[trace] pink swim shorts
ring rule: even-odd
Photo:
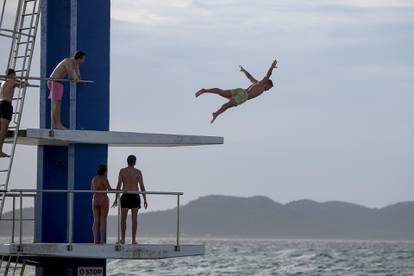
[[[63,96],[64,87],[62,83],[55,81],[50,81],[50,79],[47,83],[47,85],[50,91],[48,99],[61,101]],[[53,96],[52,94],[53,91]]]

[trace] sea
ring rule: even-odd
[[[108,260],[107,265],[107,275],[143,276],[148,275],[236,275],[330,275],[414,275],[414,241],[366,241],[344,240],[286,240],[264,239],[190,239],[183,243],[203,243],[206,247],[206,254],[202,256],[157,260]],[[139,241],[143,243],[158,243],[153,239]],[[33,275],[29,269],[25,275]]]

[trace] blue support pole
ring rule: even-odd
[[[41,45],[41,76],[49,76],[54,68],[62,59],[73,55],[76,50],[81,50],[87,53],[86,62],[80,66],[82,79],[87,79],[96,81],[93,85],[83,85],[65,84],[65,90],[62,102],[62,121],[64,125],[74,129],[109,130],[109,99],[110,23],[110,0],[42,0]],[[38,146],[38,174],[37,189],[89,189],[91,177],[95,175],[98,164],[107,164],[107,145],[73,145],[68,147]],[[68,233],[67,198],[66,194],[44,194],[38,199],[36,238],[37,242],[66,242]],[[91,227],[93,220],[91,206],[91,194],[79,194],[74,197],[74,214],[73,243],[92,243],[93,239]],[[53,262],[44,263],[44,269],[37,269],[37,275],[77,275],[77,267],[82,266],[103,267],[106,275],[106,260],[99,260],[54,258]],[[46,86],[46,81],[41,84],[40,109],[40,128],[50,128],[50,102],[47,98],[49,92]]]

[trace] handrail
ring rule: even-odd
[[[73,241],[73,196],[77,193],[94,193],[125,194],[160,195],[172,195],[177,197],[177,212],[176,217],[177,221],[176,228],[176,241],[175,250],[180,252],[180,242],[179,238],[180,234],[180,198],[183,194],[183,192],[172,192],[150,191],[128,191],[112,189],[114,190],[87,190],[65,189],[61,190],[55,189],[13,189],[9,191],[3,190],[7,197],[13,197],[13,222],[12,243],[14,243],[14,225],[16,220],[15,217],[15,198],[20,197],[19,207],[20,205],[19,228],[19,250],[23,249],[22,244],[23,221],[26,221],[30,219],[23,219],[23,215],[22,211],[23,207],[23,197],[33,197],[36,201],[37,194],[50,193],[67,193],[68,197],[68,206],[67,213],[68,221],[67,250],[71,252]],[[121,203],[118,204],[118,212],[117,243],[115,247],[116,250],[121,250],[120,244],[120,225]],[[119,197],[116,198],[119,202]],[[36,203],[34,207],[36,210]]]
[[[28,77],[16,76],[15,79],[24,80],[37,80],[42,81],[46,80],[62,82],[67,82],[85,84],[92,84],[95,82],[91,80],[81,80],[63,79],[58,78],[42,77]],[[9,77],[6,75],[0,75],[0,79],[3,80],[7,79]]]
[[[19,76],[16,76],[15,79],[28,81],[29,80],[50,81],[63,82],[67,82],[77,84],[93,84],[94,82],[95,81],[87,80],[82,80],[62,79],[58,78],[42,77]],[[54,101],[52,101],[51,104],[50,114],[51,120],[51,125],[49,134],[52,138],[54,135],[54,126],[53,119]],[[5,80],[9,77],[5,75],[0,75],[0,80]],[[55,95],[54,86],[53,84],[51,90],[52,95]],[[27,86],[32,87],[38,87],[30,84]]]
[[[6,192],[6,197],[20,197],[19,193],[15,193],[13,194],[9,192]],[[35,194],[23,194],[23,197],[34,197],[37,195]]]
[[[109,190],[87,190],[65,189],[61,189],[63,190],[57,189],[12,189],[8,192],[23,193],[30,193],[28,192],[35,193],[88,193],[110,193],[117,194],[121,193],[136,194],[147,194],[168,195],[183,195],[183,192],[172,192],[150,191],[135,191],[115,190],[117,189]]]

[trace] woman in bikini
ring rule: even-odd
[[[106,231],[107,217],[109,209],[109,199],[106,193],[100,192],[94,192],[92,202],[93,215],[94,219],[92,230],[93,230],[94,244],[100,244],[98,243],[104,244],[106,241]],[[112,190],[112,189],[107,178],[107,165],[99,165],[97,171],[97,175],[92,178],[91,185],[91,190],[96,191],[101,191]],[[100,226],[100,241],[99,243],[98,234],[99,224]]]

